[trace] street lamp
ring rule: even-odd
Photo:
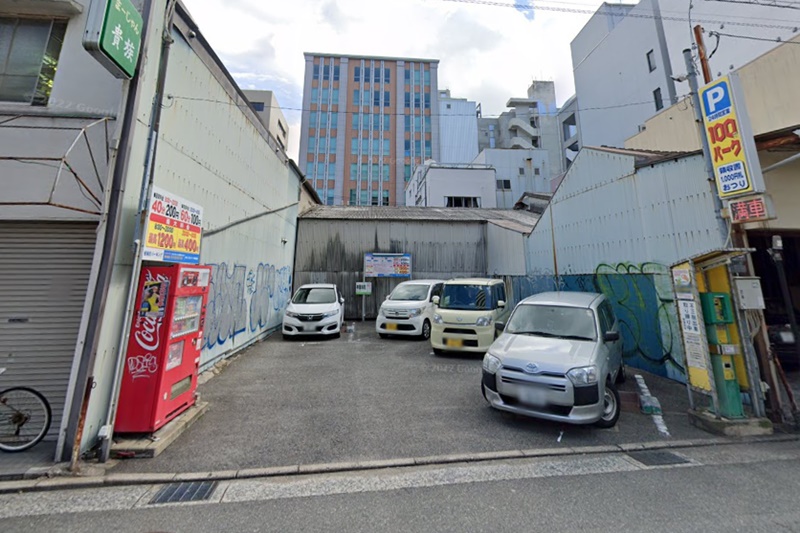
[[[783,253],[783,244],[781,235],[773,235],[772,240],[772,247],[768,251],[769,255],[775,263],[783,297],[785,307],[794,340],[794,345],[798,363],[800,363],[800,336],[791,296],[785,272]]]

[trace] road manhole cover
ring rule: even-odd
[[[637,451],[635,452],[629,452],[628,455],[637,461],[647,466],[664,466],[682,464],[688,463],[689,461],[673,453],[665,451]]]
[[[149,504],[179,503],[184,502],[207,501],[217,486],[217,481],[210,482],[206,481],[204,482],[184,482],[168,484],[161,488],[157,494],[150,500]]]

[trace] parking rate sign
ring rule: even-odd
[[[751,193],[756,189],[748,159],[748,154],[753,153],[747,143],[754,145],[748,122],[737,117],[737,110],[730,77],[725,76],[700,89],[701,104],[704,124],[704,133],[708,140],[719,197],[723,199]]]

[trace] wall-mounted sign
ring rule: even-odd
[[[153,187],[148,210],[147,227],[142,260],[195,264],[199,264],[203,211],[202,207],[170,193],[159,188]]]
[[[723,199],[764,191],[764,184],[754,140],[737,74],[733,73],[716,80],[700,89],[700,95],[705,134],[709,144],[719,197]]]
[[[356,282],[356,286],[355,291],[356,295],[367,296],[372,294],[372,282]]]
[[[412,261],[411,254],[371,253],[366,253],[364,260],[364,277],[411,277],[412,269]]]
[[[745,223],[769,220],[775,218],[774,213],[774,208],[770,198],[765,195],[759,195],[754,197],[738,198],[729,202],[728,209],[730,214],[730,218],[733,223]]]
[[[87,18],[83,41],[84,48],[111,72],[115,77],[128,79],[133,78],[137,64],[142,42],[143,19],[130,0],[93,0]]]

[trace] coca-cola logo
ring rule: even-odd
[[[160,343],[160,330],[163,323],[163,316],[145,316],[137,318],[135,329],[134,337],[138,345],[146,351],[156,351]],[[167,282],[169,278],[160,274],[154,277],[151,270],[145,269],[144,283],[155,281]]]

